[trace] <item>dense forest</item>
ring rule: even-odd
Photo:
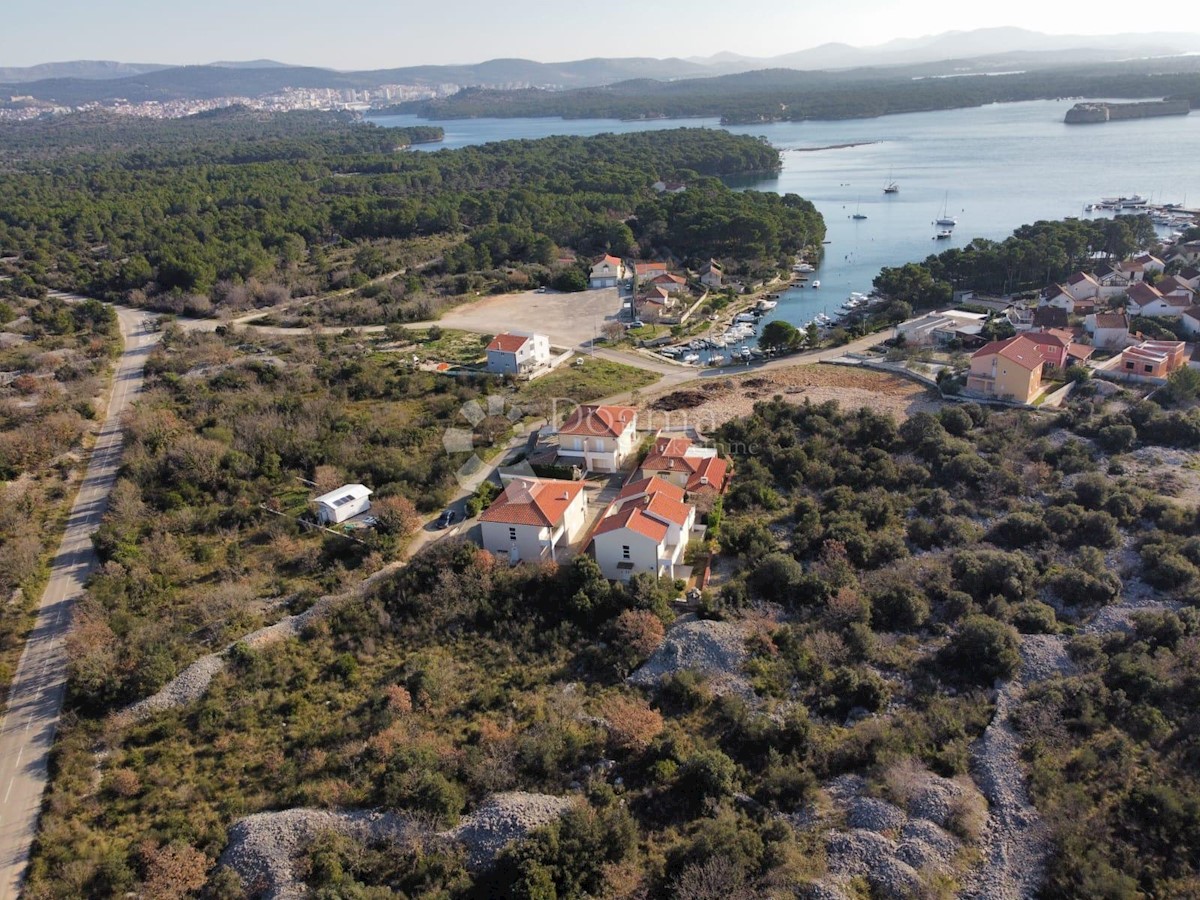
[[[924,308],[948,302],[955,290],[975,290],[1002,294],[1041,289],[1066,278],[1081,269],[1091,269],[1093,254],[1103,253],[1114,259],[1125,258],[1135,251],[1152,246],[1157,242],[1157,234],[1148,216],[1122,216],[1090,220],[1040,221],[1017,228],[1011,236],[1000,242],[977,238],[962,248],[953,248],[929,257],[923,262],[883,268],[874,281],[875,288],[891,298],[902,298]]]
[[[643,247],[698,261],[714,256],[771,263],[824,236],[822,220],[811,204],[796,197],[732,191],[710,176],[778,168],[778,152],[762,142],[717,130],[683,129],[655,133],[503,142],[434,153],[403,152],[410,142],[431,136],[429,129],[386,129],[329,120],[318,116],[276,117],[260,132],[255,116],[234,112],[193,121],[133,125],[125,132],[84,119],[77,127],[60,123],[0,133],[0,147],[9,139],[14,155],[0,184],[0,255],[21,257],[21,275],[37,283],[80,290],[99,297],[202,313],[246,285],[276,283],[275,292],[254,288],[255,298],[317,293],[332,286],[355,286],[390,269],[407,267],[366,244],[383,241],[403,247],[436,237],[447,255],[433,257],[434,271],[468,272],[511,264],[554,264],[561,246],[585,255]],[[696,192],[656,204],[651,186],[659,178],[694,182]],[[129,149],[109,150],[109,141],[126,141]],[[100,148],[73,154],[71,148],[90,144]]]
[[[398,109],[436,119],[480,117],[562,116],[568,118],[642,118],[719,116],[727,124],[814,119],[862,118],[897,113],[978,106],[990,103],[1071,97],[1135,98],[1181,96],[1200,106],[1200,67],[1193,58],[1171,59],[1168,73],[1137,61],[1096,66],[1051,69],[986,77],[920,77],[878,69],[856,70],[852,73],[772,69],[718,77],[663,81],[641,79],[600,87],[563,91],[468,88],[450,97],[401,105]]]

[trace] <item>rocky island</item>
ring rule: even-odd
[[[1086,124],[1106,122],[1114,120],[1143,118],[1176,115],[1187,115],[1190,111],[1190,103],[1187,98],[1125,103],[1110,103],[1088,102],[1077,103],[1066,113],[1064,121],[1068,124]]]

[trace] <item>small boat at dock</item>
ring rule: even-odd
[[[814,280],[811,285],[813,289],[819,289],[821,284],[822,283],[818,280]]]

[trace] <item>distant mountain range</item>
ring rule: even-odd
[[[914,78],[986,70],[990,67],[1040,68],[1152,56],[1171,56],[1200,51],[1200,35],[1167,33],[1090,36],[1048,35],[1017,28],[992,28],[891,41],[871,48],[832,43],[772,58],[754,58],[725,53],[703,58],[596,58],[557,63],[544,63],[521,59],[496,59],[472,65],[435,65],[352,72],[292,65],[269,60],[218,62],[202,66],[172,66],[96,61],[59,62],[24,68],[0,68],[0,95],[28,95],[44,101],[75,105],[89,102],[206,99],[230,95],[257,96],[291,88],[369,89],[383,84],[448,85],[493,88],[520,85],[557,88],[588,88],[641,79],[663,82],[779,68],[818,71],[909,67]]]

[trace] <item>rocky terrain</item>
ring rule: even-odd
[[[732,693],[748,699],[753,698],[754,693],[742,671],[747,657],[745,642],[748,635],[744,629],[735,623],[706,620],[680,619],[668,632],[665,639],[644,665],[628,678],[629,683],[644,687],[656,687],[663,679],[687,670],[693,670],[707,676],[709,688],[717,695]]]
[[[296,862],[311,842],[320,835],[332,830],[366,843],[388,843],[398,846],[448,841],[464,847],[471,870],[485,869],[505,846],[562,815],[576,801],[547,795],[515,792],[494,795],[451,830],[432,833],[405,816],[374,811],[334,811],[302,808],[256,814],[237,821],[230,830],[229,841],[219,861],[236,871],[246,889],[267,900],[290,900],[307,896],[307,889],[296,873]]]

